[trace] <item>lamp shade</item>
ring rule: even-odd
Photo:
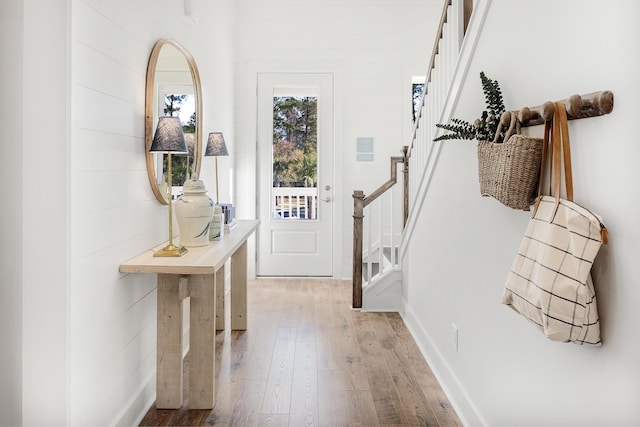
[[[228,156],[228,151],[224,139],[222,132],[213,132],[209,133],[207,145],[204,156]]]
[[[184,135],[185,140],[188,151],[187,153],[181,153],[178,155],[183,156],[189,156],[193,157],[194,155],[195,143],[195,133],[191,133],[187,132]]]
[[[149,152],[154,153],[183,153],[188,154],[188,150],[179,117],[164,116],[159,118],[155,134]]]

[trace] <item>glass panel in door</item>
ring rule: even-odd
[[[277,95],[273,97],[273,138],[272,161],[272,183],[271,210],[273,219],[290,221],[313,220],[318,220],[318,196],[317,181],[318,166],[317,143],[318,139],[317,124],[317,108],[318,100],[317,95],[308,96],[283,96]]]

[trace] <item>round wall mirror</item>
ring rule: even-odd
[[[174,40],[162,39],[156,43],[151,53],[147,70],[145,106],[145,148],[148,177],[154,195],[161,204],[168,204],[168,196],[175,197],[181,194],[183,184],[186,179],[195,178],[200,174],[202,146],[202,105],[200,79],[195,61],[189,52]],[[160,116],[179,116],[189,151],[188,155],[172,155],[172,189],[168,188],[167,169],[167,154],[149,153],[158,121]]]

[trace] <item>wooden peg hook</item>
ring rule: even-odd
[[[583,95],[572,95],[569,98],[558,102],[564,102],[567,110],[567,118],[570,120],[598,116],[611,113],[614,103],[612,91],[601,91]],[[541,105],[533,107],[524,107],[518,110],[518,118],[522,126],[532,126],[542,124],[546,121],[552,119],[555,108],[553,102],[548,101]],[[500,119],[504,127],[510,123],[510,112],[505,112]]]

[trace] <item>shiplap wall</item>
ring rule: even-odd
[[[235,48],[236,52],[236,142],[237,212],[245,218],[255,217],[256,149],[255,99],[257,72],[325,72],[334,74],[335,104],[335,178],[332,182],[336,215],[335,232],[334,277],[351,278],[352,219],[353,209],[352,194],[354,190],[372,191],[389,178],[389,157],[399,155],[401,147],[407,144],[411,125],[411,76],[425,74],[443,2],[415,0],[350,0],[346,1],[238,0],[236,6]],[[356,137],[374,137],[375,162],[356,162]]]
[[[531,215],[512,210],[492,199],[479,197],[476,145],[468,141],[442,142],[421,213],[405,257],[406,320],[420,345],[427,351],[432,367],[469,426],[591,427],[612,426],[630,427],[640,425],[640,376],[637,303],[640,299],[637,260],[640,249],[640,229],[638,225],[640,169],[636,165],[640,150],[633,125],[639,112],[636,95],[640,92],[638,49],[640,4],[632,0],[613,0],[609,2],[540,0],[524,4],[507,0],[493,0],[469,68],[453,117],[473,121],[485,107],[479,76],[480,71],[499,81],[508,110],[602,90],[611,90],[616,98],[612,114],[569,122],[571,141],[575,201],[601,215],[609,231],[609,244],[601,249],[593,270],[604,345],[598,348],[551,342],[525,320],[500,303],[506,277]],[[452,344],[452,323],[458,326],[458,350]],[[523,129],[532,135],[541,136],[542,126]]]
[[[132,424],[145,412],[155,398],[156,288],[154,275],[124,275],[117,272],[119,263],[167,239],[167,208],[157,203],[148,185],[144,148],[144,90],[149,52],[159,38],[172,38],[184,45],[194,57],[200,71],[203,90],[203,127],[205,134],[212,127],[231,127],[231,116],[221,117],[216,113],[231,99],[217,89],[229,84],[230,68],[219,64],[231,64],[229,40],[225,32],[229,30],[229,2],[193,2],[193,19],[184,16],[183,2],[144,0],[128,1],[74,0],[72,17],[72,130],[71,255],[72,275],[70,333],[70,404],[72,425]],[[211,190],[214,183],[208,180],[207,185]]]
[[[191,52],[199,65],[203,90],[203,130],[227,130],[232,137],[233,113],[227,106],[232,103],[233,61],[230,34],[233,2],[193,0],[193,17],[184,17],[183,1],[131,0],[58,0],[45,3],[27,0],[2,2],[2,28],[18,35],[3,40],[3,53],[14,65],[2,80],[3,93],[15,96],[13,140],[22,141],[20,153],[10,159],[3,155],[3,169],[13,177],[5,197],[11,195],[15,184],[17,209],[3,219],[3,233],[14,246],[7,264],[3,263],[2,312],[8,319],[3,330],[2,366],[12,375],[2,373],[0,425],[50,426],[135,425],[155,398],[155,370],[156,296],[154,275],[124,275],[117,272],[119,263],[167,239],[167,208],[156,203],[148,184],[144,158],[144,98],[147,61],[153,44],[160,38],[175,38]],[[203,178],[210,189],[213,163],[205,158]],[[5,278],[14,282],[15,291],[5,292]]]

